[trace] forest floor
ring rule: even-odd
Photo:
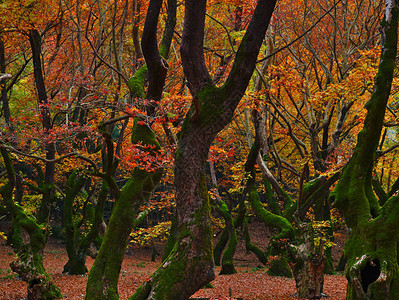
[[[238,246],[237,252],[235,256],[235,264],[238,273],[233,275],[218,275],[220,267],[215,268],[216,279],[212,282],[213,288],[201,289],[192,297],[204,299],[243,299],[248,300],[257,299],[297,299],[294,279],[282,277],[271,277],[266,274],[267,268],[262,266],[253,254],[246,254],[242,240]],[[62,274],[63,267],[67,261],[67,255],[64,245],[60,242],[50,240],[44,251],[44,265],[56,284],[60,289],[65,299],[84,299],[87,275],[81,276]],[[158,255],[155,262],[151,262],[151,249],[132,246],[128,250],[122,265],[119,282],[119,291],[120,299],[126,299],[133,294],[137,287],[150,276],[160,264],[160,259]],[[26,299],[27,291],[27,284],[17,278],[10,268],[10,263],[16,258],[10,247],[6,246],[4,241],[0,241],[0,299]],[[324,293],[328,297],[324,299],[338,300],[345,299],[346,285],[346,279],[342,275],[325,275]],[[258,229],[252,238],[254,242],[261,239],[262,234],[264,239],[264,230]],[[337,243],[335,254],[336,258],[341,253],[342,243]],[[89,257],[86,264],[89,269],[94,261]],[[257,228],[261,225],[256,223],[251,226]]]

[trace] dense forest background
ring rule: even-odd
[[[0,78],[1,82],[0,149],[0,220],[4,225],[0,235],[15,252],[16,258],[11,267],[28,285],[28,299],[55,299],[63,297],[43,266],[43,250],[49,238],[63,239],[69,257],[63,271],[72,274],[87,274],[86,256],[96,258],[88,276],[86,299],[118,299],[118,280],[125,251],[130,243],[153,248],[153,256],[162,255],[162,264],[136,291],[131,299],[186,299],[215,278],[214,264],[221,266],[220,274],[236,274],[234,256],[239,238],[245,239],[246,250],[255,254],[271,275],[294,277],[300,298],[320,298],[323,291],[323,275],[345,270],[348,282],[347,299],[399,299],[399,269],[397,259],[399,196],[398,138],[399,86],[396,65],[398,2],[369,0],[275,1],[270,0],[248,1],[74,0],[0,1]],[[249,223],[256,221],[270,228],[272,235],[265,248],[252,242]],[[338,266],[332,262],[332,249],[342,234],[349,239]],[[157,244],[162,244],[163,253],[157,253]]]

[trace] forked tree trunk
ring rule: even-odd
[[[233,259],[236,249],[237,243],[238,243],[236,231],[233,218],[229,210],[227,204],[223,200],[219,199],[216,204],[219,211],[225,221],[225,228],[228,234],[228,243],[226,248],[223,253],[222,262],[222,266],[221,270],[219,274],[222,275],[229,275],[237,273],[237,272],[234,266]]]
[[[108,198],[109,189],[107,183],[103,181],[98,197],[98,200],[95,206],[91,202],[87,202],[84,206],[83,213],[79,222],[74,221],[73,203],[76,197],[85,183],[87,179],[75,170],[69,177],[67,181],[66,196],[64,200],[64,219],[66,239],[65,243],[68,256],[68,261],[64,266],[63,273],[78,275],[83,275],[87,273],[87,268],[85,265],[87,255],[95,256],[90,248],[93,242],[98,249],[100,247],[102,240],[101,232],[103,221],[104,206]],[[90,228],[87,233],[83,232],[81,226],[87,222],[89,222]]]
[[[77,253],[78,245],[80,238],[79,228],[77,228],[73,219],[73,203],[76,197],[82,188],[86,180],[83,176],[79,176],[78,172],[76,169],[68,178],[66,186],[66,196],[64,200],[64,209],[63,209],[65,229],[66,239],[66,248],[68,256],[68,261],[64,267],[63,272],[71,274],[80,275],[84,274],[88,271],[85,265],[86,255],[80,255]]]
[[[223,86],[219,88],[213,86],[204,61],[203,48],[204,30],[206,7],[206,0],[187,0],[185,8],[185,18],[181,48],[182,61],[184,70],[193,99],[192,105],[184,121],[180,136],[175,162],[175,188],[179,235],[175,247],[163,264],[139,289],[131,299],[187,299],[196,291],[211,281],[214,277],[212,246],[212,231],[210,218],[208,193],[205,178],[205,164],[211,144],[218,133],[231,121],[235,109],[244,93],[255,67],[257,56],[272,14],[275,4],[275,0],[260,0],[257,5],[254,14],[237,52],[234,64],[228,78]]]
[[[386,1],[385,17],[381,24],[382,40],[381,56],[378,72],[375,78],[375,88],[370,100],[366,105],[367,113],[363,128],[359,134],[357,143],[351,159],[345,168],[334,192],[335,204],[343,214],[345,222],[350,229],[349,237],[345,247],[345,254],[348,259],[346,277],[348,281],[347,292],[347,299],[399,299],[399,271],[397,253],[397,247],[399,235],[399,195],[390,197],[381,208],[378,203],[372,188],[372,174],[375,155],[379,143],[387,102],[389,97],[395,64],[397,49],[399,0]]]
[[[204,170],[209,148],[214,136],[207,136],[202,127],[203,122],[187,124],[189,119],[185,120],[181,134],[175,162],[175,177],[178,223],[178,238],[173,250],[160,268],[153,274],[149,280],[143,284],[130,299],[187,299],[197,290],[214,279],[212,248],[212,231],[208,193]],[[199,146],[196,141],[200,141]]]

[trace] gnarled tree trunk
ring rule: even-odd
[[[19,275],[22,279],[28,283],[28,294],[27,299],[32,300],[37,300],[42,299],[46,300],[63,298],[60,291],[54,284],[43,266],[43,250],[46,239],[46,233],[33,217],[27,215],[21,206],[14,201],[14,190],[16,183],[16,174],[9,154],[5,149],[0,146],[0,151],[7,170],[8,181],[0,190],[2,196],[10,216],[12,226],[7,235],[7,243],[11,245],[15,252],[18,256],[18,260],[11,264],[11,269]]]
[[[347,292],[347,299],[399,299],[399,271],[397,255],[397,244],[399,236],[399,195],[392,196],[380,207],[372,188],[372,173],[375,154],[379,143],[386,107],[390,92],[397,50],[399,1],[388,0],[386,3],[385,16],[381,24],[382,41],[381,56],[378,72],[375,78],[374,91],[369,102],[366,104],[367,112],[363,128],[359,134],[357,143],[351,159],[345,168],[334,192],[335,204],[343,214],[345,222],[350,229],[349,237],[345,247],[345,254],[349,260],[345,274],[348,281]]]
[[[212,247],[212,231],[209,213],[209,203],[207,187],[205,180],[205,166],[211,144],[218,133],[231,121],[235,109],[244,93],[255,67],[257,56],[272,14],[275,4],[275,0],[260,0],[257,5],[254,14],[238,50],[233,66],[228,78],[222,87],[218,88],[213,85],[205,64],[203,52],[203,45],[206,4],[206,0],[187,0],[185,8],[185,18],[181,48],[181,52],[183,67],[193,99],[192,105],[184,121],[180,136],[175,162],[175,185],[179,235],[175,247],[163,264],[151,277],[148,281],[141,286],[132,299],[187,299],[195,292],[214,278]]]
[[[87,286],[86,299],[119,299],[117,286],[122,262],[130,234],[139,209],[151,195],[161,177],[162,170],[150,171],[136,167],[131,177],[118,194],[103,242],[89,275]],[[162,6],[162,0],[151,0],[149,6],[143,33],[142,44],[143,53],[146,60],[146,66],[140,68],[129,82],[129,87],[133,97],[144,98],[144,90],[145,76],[148,75],[149,84],[147,96],[148,100],[160,101],[167,72],[167,64],[164,58],[168,55],[176,21],[176,0],[168,0],[168,19],[159,51],[157,44],[157,27],[160,10]],[[150,124],[145,124],[136,118],[132,130],[132,144],[142,143],[153,149],[148,151],[148,155],[155,155],[160,148],[156,135],[152,130]],[[153,116],[156,106],[144,105],[149,117]]]

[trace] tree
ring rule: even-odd
[[[196,1],[188,0],[185,7],[185,17],[181,48],[182,63],[184,71],[192,97],[192,103],[189,111],[186,116],[180,133],[177,151],[175,157],[175,192],[178,220],[178,237],[174,248],[162,265],[138,290],[131,299],[145,299],[149,297],[171,299],[186,299],[196,291],[214,278],[212,247],[212,231],[209,213],[210,209],[204,168],[210,147],[217,134],[231,121],[235,109],[242,97],[254,70],[257,56],[264,37],[274,9],[275,1],[260,0],[257,4],[250,23],[238,49],[232,68],[226,81],[220,88],[213,85],[205,63],[203,51],[204,28],[207,0]]]
[[[264,178],[256,183],[263,186],[266,181],[267,187],[256,187],[254,180],[256,172],[252,171],[247,184],[250,188],[250,200],[256,214],[267,226],[279,228],[280,233],[273,237],[265,253],[250,242],[249,232],[245,232],[247,249],[254,252],[262,263],[266,263],[268,257],[272,257],[268,274],[289,276],[288,259],[296,280],[298,292],[301,297],[319,297],[323,290],[323,271],[332,272],[331,248],[332,230],[330,223],[329,187],[336,181],[339,174],[333,172],[340,167],[334,160],[340,155],[337,150],[342,143],[349,152],[350,148],[345,140],[359,123],[358,108],[362,99],[367,96],[368,78],[373,69],[358,56],[363,52],[351,51],[363,49],[372,43],[379,8],[370,3],[353,8],[341,3],[318,2],[318,6],[302,5],[292,9],[292,3],[281,2],[273,25],[263,65],[258,71],[259,75],[248,98],[252,99],[256,115],[253,119],[255,129],[262,126],[261,133],[256,132],[257,143],[261,143],[259,156],[256,160]],[[252,133],[249,125],[249,108],[245,106],[242,120],[248,120],[244,125],[250,146]],[[215,262],[220,260],[220,244],[227,241],[227,225],[215,249]],[[348,33],[355,26],[363,28],[363,17],[369,20],[367,29],[351,32],[351,41]],[[266,195],[267,211],[263,207],[259,198],[260,190]],[[302,40],[293,39],[301,30],[306,32]],[[320,34],[329,35],[325,44],[319,38]],[[302,172],[303,178],[299,179],[304,165],[310,166],[306,172]],[[292,22],[288,27],[285,18],[288,14]],[[247,163],[247,173],[251,168],[249,153]],[[311,207],[316,219],[309,219]],[[341,15],[335,16],[339,10],[346,12]],[[291,53],[283,53],[288,46]],[[349,114],[351,106],[356,113]],[[273,259],[276,254],[280,256],[279,260]],[[337,39],[337,34],[342,35],[342,40]],[[283,48],[275,50],[278,45]],[[347,27],[341,24],[352,24]],[[335,18],[330,17],[332,11]],[[280,238],[288,238],[285,242]],[[300,15],[303,9],[304,17]],[[308,24],[309,30],[303,24]]]
[[[153,170],[135,167],[131,177],[121,190],[117,187],[112,176],[105,177],[114,192],[116,200],[103,242],[89,275],[87,286],[86,299],[118,299],[117,285],[122,262],[133,226],[139,209],[151,195],[162,175],[162,169]],[[136,117],[133,126],[131,136],[131,143],[142,148],[146,156],[156,156],[160,145],[150,123],[146,123],[146,117],[151,120],[161,99],[167,71],[167,64],[165,59],[168,55],[176,21],[176,0],[168,0],[168,20],[159,51],[157,44],[157,28],[159,16],[163,0],[150,0],[141,44],[146,64],[136,72],[134,77],[129,80],[128,84],[132,98],[137,98],[144,102],[143,107],[147,113],[145,117]],[[108,137],[108,164],[113,170],[115,159],[109,134],[105,133]],[[146,98],[144,94],[144,85],[147,74],[149,84]],[[107,123],[116,122],[112,118]]]
[[[399,286],[397,248],[399,233],[398,229],[399,195],[393,195],[380,205],[374,193],[372,185],[372,175],[374,162],[384,120],[385,111],[390,93],[397,51],[398,20],[399,6],[399,1],[386,1],[385,15],[381,24],[382,41],[380,62],[378,72],[375,78],[374,90],[370,100],[366,105],[367,113],[362,130],[359,134],[356,146],[352,156],[344,169],[334,192],[335,204],[343,214],[346,223],[350,230],[350,234],[345,247],[345,254],[348,259],[348,264],[345,274],[348,280],[347,299],[395,299],[399,297]]]
[[[14,189],[16,187],[16,195],[22,196],[22,187],[17,175],[9,154],[4,144],[1,149],[4,162],[7,167],[8,183],[2,195],[5,200],[12,224],[12,228],[8,234],[8,241],[18,255],[19,259],[10,266],[16,273],[28,283],[28,299],[52,299],[61,297],[60,291],[52,282],[45,270],[43,264],[43,258],[42,253],[48,237],[48,225],[50,210],[50,206],[55,200],[54,184],[55,168],[55,146],[54,142],[47,140],[45,144],[45,153],[46,157],[45,170],[43,171],[40,165],[36,165],[39,177],[37,185],[30,185],[33,189],[42,194],[40,205],[36,218],[27,215],[18,203],[22,199],[13,199]],[[41,117],[44,134],[47,138],[51,128],[51,118],[48,103],[47,93],[42,70],[41,49],[42,45],[41,40],[41,35],[37,29],[30,29],[28,35],[32,51],[34,76],[38,97],[38,105],[41,110]],[[21,234],[21,229],[25,229],[29,236],[29,242],[25,242]]]

